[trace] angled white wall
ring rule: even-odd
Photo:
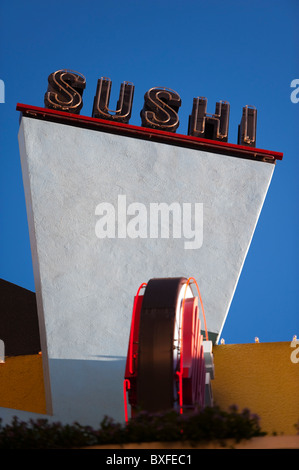
[[[97,425],[105,414],[120,421],[124,420],[122,387],[134,296],[140,284],[154,277],[194,277],[198,282],[204,304],[208,330],[217,336],[221,333],[274,169],[273,164],[210,153],[39,120],[23,116],[20,124],[19,142],[31,242],[44,364],[48,412],[62,420],[75,421]],[[193,216],[196,204],[203,209],[203,238],[196,249],[186,249],[186,238],[150,238],[150,233],[144,238],[117,238],[102,238],[96,236],[96,225],[100,217],[95,213],[99,203],[111,203],[117,209],[119,203],[125,201],[127,207],[133,203],[138,203],[149,209],[151,203],[178,203],[182,209],[184,204],[191,203]],[[126,224],[119,228],[125,230]]]

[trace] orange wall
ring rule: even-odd
[[[218,345],[214,347],[215,378],[212,382],[214,400],[220,407],[225,409],[234,403],[240,409],[247,408],[252,412],[258,414],[261,419],[260,423],[263,430],[270,434],[274,433],[297,434],[294,424],[299,422],[299,363],[293,363],[290,356],[294,350],[291,346],[291,342],[278,342],[274,343],[265,343]]]
[[[26,356],[7,357],[4,363],[0,363],[0,406],[8,408],[19,409],[32,412],[41,413],[46,413],[46,409],[43,378],[42,359],[42,355],[30,355]]]
[[[293,435],[297,432],[294,426],[299,420],[299,363],[292,363],[290,356],[293,350],[290,346],[290,342],[280,342],[276,343],[265,343],[218,345],[213,348],[215,368],[215,379],[211,381],[215,403],[225,410],[232,404],[237,405],[240,410],[247,408],[260,416],[262,429],[271,435],[273,432]],[[42,365],[42,357],[38,355],[6,358],[6,362],[0,365],[0,406],[41,413],[46,413]]]

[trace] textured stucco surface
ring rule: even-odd
[[[214,400],[221,408],[225,409],[232,405],[237,405],[240,410],[247,408],[252,412],[257,414],[261,419],[260,423],[263,430],[270,434],[275,433],[282,433],[292,435],[298,433],[294,425],[299,423],[299,363],[292,362],[291,355],[293,349],[290,342],[278,342],[276,343],[265,343],[218,345],[214,347],[215,375],[213,382],[213,388]]]
[[[30,234],[44,365],[47,411],[88,420],[95,417],[94,410],[100,415],[107,414],[117,419],[123,419],[122,384],[131,318],[133,298],[139,285],[153,277],[192,276],[197,279],[202,294],[209,331],[220,333],[227,314],[274,169],[273,165],[109,134],[23,117],[20,126],[19,141]],[[99,203],[108,202],[117,205],[118,195],[126,195],[127,204],[138,202],[147,206],[153,202],[203,203],[203,244],[199,250],[185,250],[183,239],[117,238],[96,238],[95,226],[98,219],[94,210]]]

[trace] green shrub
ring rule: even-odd
[[[216,407],[207,407],[201,410],[179,414],[175,411],[153,414],[142,412],[125,424],[121,424],[108,417],[104,418],[98,429],[76,423],[69,425],[64,425],[58,422],[51,422],[46,419],[31,420],[26,423],[14,417],[11,423],[3,426],[0,418],[0,449],[61,449],[87,447],[96,445],[153,442],[187,441],[192,443],[201,442],[207,442],[213,440],[235,439],[237,441],[263,435],[259,423],[259,418],[246,410],[239,412],[235,406],[228,411],[224,411]]]

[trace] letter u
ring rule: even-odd
[[[117,109],[113,111],[109,109],[109,105],[112,83],[109,78],[102,77],[98,80],[96,94],[94,98],[92,117],[97,118],[108,120],[112,120],[117,122],[128,123],[131,116],[132,107],[134,91],[134,85],[129,82],[122,82],[120,89],[119,99],[117,103]]]

